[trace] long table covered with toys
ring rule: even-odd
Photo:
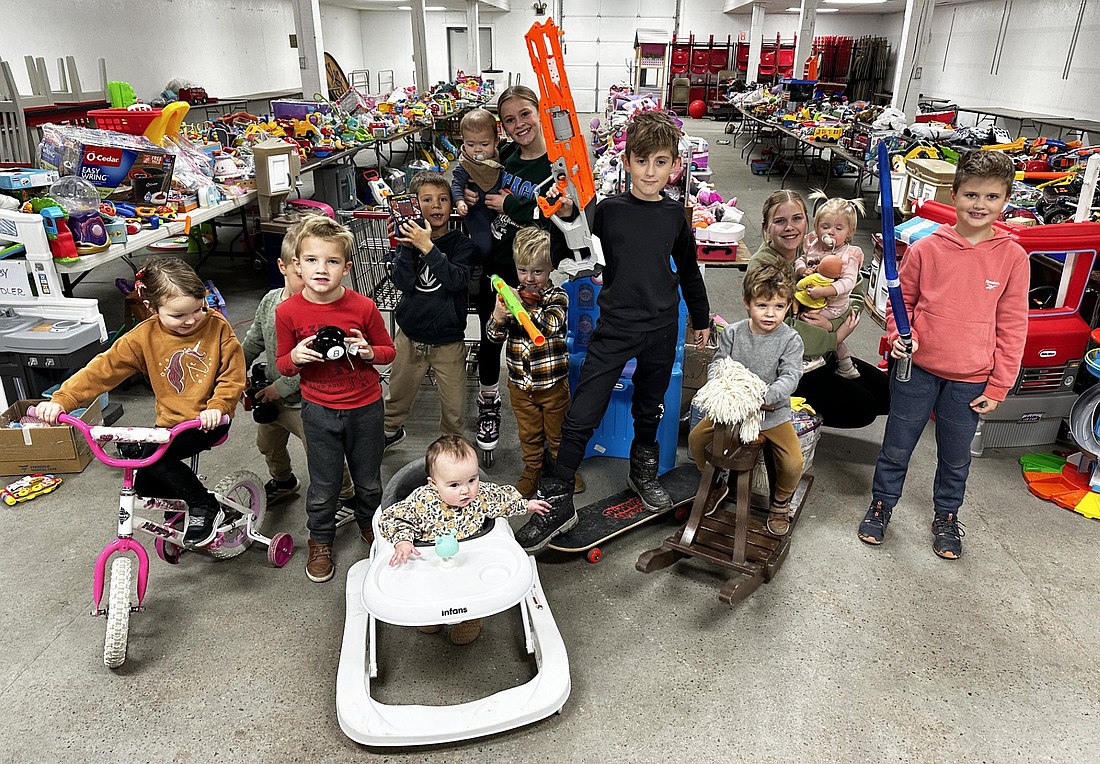
[[[382,96],[366,95],[353,88],[333,102],[317,94],[314,99],[275,99],[268,115],[254,115],[239,111],[204,122],[188,122],[189,103],[178,100],[156,109],[135,102],[89,112],[97,127],[44,124],[33,167],[14,167],[0,171],[0,208],[41,215],[53,257],[52,265],[68,296],[87,271],[119,258],[136,267],[129,258],[152,247],[171,247],[208,255],[217,247],[216,217],[239,212],[241,233],[250,233],[244,208],[261,201],[260,221],[280,216],[290,195],[298,193],[293,179],[338,163],[354,164],[356,154],[365,149],[374,151],[377,168],[393,158],[393,143],[406,141],[406,154],[416,153],[415,169],[445,170],[458,153],[452,140],[434,124],[455,125],[462,113],[491,99],[493,81],[463,76],[455,83],[441,83],[426,93],[403,87]],[[20,244],[0,237],[0,257],[19,257]],[[362,204],[353,187],[337,206],[342,209]],[[238,234],[248,251],[253,237]]]

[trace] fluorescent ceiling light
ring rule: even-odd
[[[448,10],[445,6],[426,6],[424,11],[444,11]],[[395,9],[405,11],[410,11],[412,10],[411,6],[397,6]]]
[[[887,2],[887,0],[824,0],[824,2],[828,4],[845,5],[860,5],[881,4]]]
[[[819,8],[816,12],[817,14],[828,13],[835,13],[839,11],[839,9],[827,9]],[[801,11],[801,7],[788,7],[785,12],[792,13],[797,13]],[[874,0],[875,2],[879,2],[880,0]],[[886,0],[881,0],[883,2]]]

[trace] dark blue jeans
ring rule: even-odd
[[[384,441],[383,426],[384,404],[382,399],[355,409],[333,409],[303,400],[302,415],[310,481],[306,499],[307,525],[312,541],[323,544],[331,544],[335,538],[338,500],[342,485],[345,457],[355,488],[355,519],[361,529],[370,529],[373,515],[380,505],[382,490],[380,471]]]
[[[977,427],[978,415],[968,404],[984,392],[985,382],[959,382],[943,379],[913,364],[911,379],[907,382],[897,382],[891,369],[890,383],[891,401],[884,439],[876,465],[872,489],[872,500],[882,502],[885,507],[893,508],[900,500],[910,458],[932,412],[936,415],[937,466],[933,490],[934,508],[936,513],[956,513],[963,502],[971,459],[970,446]]]

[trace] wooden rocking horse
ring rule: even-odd
[[[760,438],[751,443],[742,443],[734,426],[716,422],[713,443],[707,448],[706,462],[699,488],[686,525],[657,548],[642,553],[636,564],[637,571],[648,573],[665,568],[684,557],[698,557],[733,571],[735,575],[719,590],[719,599],[726,604],[732,604],[747,597],[763,583],[770,581],[781,567],[789,551],[790,539],[813,480],[813,474],[804,474],[790,502],[790,530],[781,537],[774,536],[765,528],[770,498],[751,493],[752,476],[764,439]],[[721,475],[728,470],[729,497],[707,515],[707,511],[714,503],[711,497],[720,491]]]

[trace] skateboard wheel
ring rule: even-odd
[[[593,548],[587,552],[586,557],[587,561],[594,564],[600,562],[602,559],[602,551],[598,548]]]
[[[681,523],[686,521],[690,512],[690,506],[680,506],[674,512],[674,517],[676,521]]]

